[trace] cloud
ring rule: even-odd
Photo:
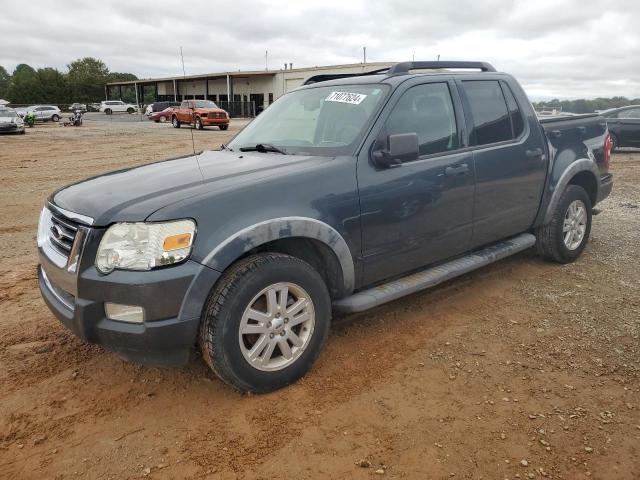
[[[29,2],[9,2],[3,6],[0,27],[3,37],[0,64],[11,71],[20,62],[37,67],[51,66],[64,70],[73,59],[93,55],[105,61],[111,71],[128,72],[147,78],[182,74],[178,48],[183,47],[187,74],[194,74],[243,69],[262,69],[265,63],[265,50],[269,50],[269,68],[278,69],[287,61],[299,66],[360,62],[362,58],[362,46],[366,45],[368,61],[401,61],[409,59],[451,59],[485,60],[518,78],[532,98],[553,97],[569,98],[622,95],[640,98],[640,34],[635,19],[640,18],[640,3],[621,0],[586,2],[578,0],[538,1],[495,0],[473,1],[358,0],[349,2],[335,0],[274,2],[264,0],[224,2],[193,0],[185,3],[165,0],[137,2],[61,0],[56,2],[36,0]]]

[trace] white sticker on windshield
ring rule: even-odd
[[[352,104],[357,105],[361,103],[368,95],[363,94],[344,92],[332,92],[326,97],[325,101],[332,102],[336,102]]]

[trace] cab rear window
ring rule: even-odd
[[[472,140],[475,145],[486,145],[510,140],[514,138],[511,124],[511,120],[507,104],[498,81],[490,80],[474,81],[462,81],[463,88],[470,108],[473,121]]]

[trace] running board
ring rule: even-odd
[[[529,233],[524,233],[517,236],[504,240],[448,262],[369,289],[338,300],[333,303],[333,310],[338,313],[352,313],[364,311],[399,298],[437,285],[448,280],[464,274],[532,247],[536,241],[535,236]]]

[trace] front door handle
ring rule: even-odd
[[[456,166],[445,167],[445,176],[453,176],[464,175],[469,173],[469,169],[468,164],[464,163]]]
[[[537,149],[530,150],[526,150],[525,152],[525,156],[529,159],[537,159],[541,158],[543,154],[543,150],[540,148],[535,148]]]

